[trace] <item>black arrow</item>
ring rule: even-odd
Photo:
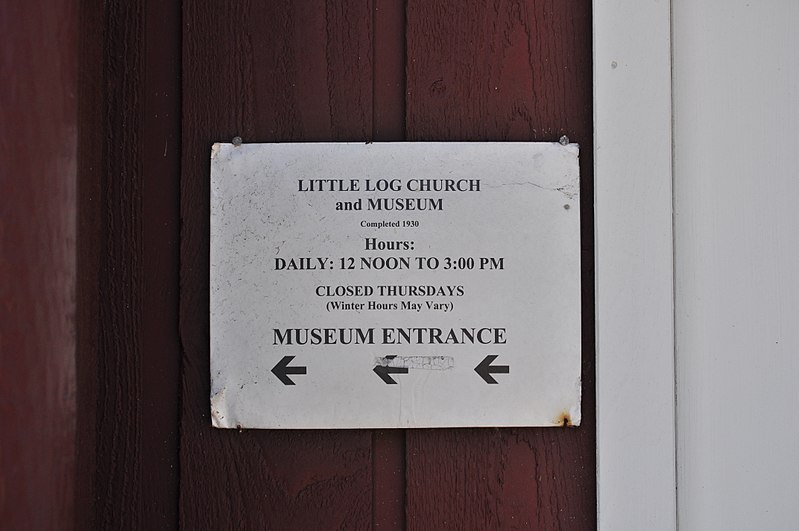
[[[491,354],[485,357],[475,369],[476,372],[489,384],[495,384],[499,383],[492,377],[492,374],[510,374],[510,367],[507,365],[501,365],[491,366],[491,363],[499,356]]]
[[[386,365],[376,365],[373,370],[386,384],[398,384],[390,375],[393,374],[406,374],[409,372],[407,367],[390,367]],[[397,356],[391,355],[383,358],[384,363],[392,360]]]
[[[287,375],[303,375],[307,373],[307,367],[301,366],[289,367],[288,365],[294,358],[294,356],[284,356],[272,369],[273,374],[285,385],[296,385]]]

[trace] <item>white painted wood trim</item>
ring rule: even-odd
[[[639,530],[672,530],[676,528],[673,267],[670,6],[669,0],[594,0],[595,215],[596,271],[598,521],[600,531]]]
[[[797,495],[799,435],[799,275],[799,183],[796,160],[799,132],[799,5],[795,0],[675,0],[673,4],[674,72],[674,169],[677,387],[679,528],[686,531],[723,530],[799,530]]]

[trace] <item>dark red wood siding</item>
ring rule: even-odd
[[[75,325],[77,130],[78,43],[77,1],[9,0],[0,7],[0,423],[0,529],[57,529],[72,522],[74,513],[75,445],[76,424]]]
[[[591,34],[590,2],[557,0],[457,2],[441,0],[409,0],[407,12],[407,72],[406,125],[408,140],[517,140],[555,141],[562,135],[581,144],[582,220],[591,220],[592,174],[592,133]],[[501,529],[510,528],[551,530],[596,529],[594,380],[592,232],[590,223],[583,223],[583,306],[584,310],[583,423],[579,429],[415,430],[407,431],[407,512],[410,529]]]
[[[594,389],[592,204],[582,201],[584,310],[583,425],[575,429],[358,430],[304,431],[216,430],[210,427],[208,318],[209,156],[211,143],[239,136],[245,141],[557,140],[562,134],[581,144],[582,197],[592,198],[591,0],[542,0],[454,2],[439,0],[314,0],[151,2],[133,0],[123,3],[86,2],[83,11],[84,99],[97,103],[83,115],[82,184],[97,200],[81,199],[80,287],[91,289],[90,275],[96,273],[96,290],[86,298],[79,374],[82,402],[89,410],[81,432],[93,434],[96,450],[79,453],[80,465],[97,469],[83,484],[78,523],[109,528],[255,529],[595,529],[596,523]]]
[[[178,447],[181,361],[178,328],[179,282],[180,83],[181,7],[177,0],[109,2],[86,0],[81,3],[80,38],[81,69],[80,76],[78,263],[78,444],[77,529],[169,529],[178,526]]]
[[[239,136],[246,142],[341,140],[367,141],[372,135],[373,97],[372,6],[369,2],[346,0],[325,3],[289,0],[264,3],[231,3],[222,11],[216,2],[193,2],[184,4],[183,150],[181,187],[182,241],[181,335],[184,347],[183,403],[181,437],[181,524],[186,529],[234,527],[239,528],[312,529],[318,526],[339,529],[368,529],[372,515],[372,434],[367,431],[249,431],[240,433],[210,429],[209,400],[208,274],[209,222],[209,152],[212,142]]]

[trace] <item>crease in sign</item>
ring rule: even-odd
[[[374,362],[376,367],[406,368],[411,369],[434,370],[448,370],[454,368],[454,357],[450,356],[396,356],[391,355],[383,357],[376,357]]]
[[[581,400],[582,392],[581,377],[578,377],[576,383],[577,400],[574,404],[559,411],[552,422],[552,426],[569,427],[578,427],[581,423]]]
[[[229,423],[225,419],[227,411],[227,405],[225,399],[226,388],[223,388],[213,393],[210,398],[212,423],[213,427],[220,428],[225,428],[229,427]]]
[[[582,418],[581,406],[582,392],[582,381],[581,376],[578,376],[575,383],[575,389],[577,397],[576,401],[573,406],[569,410],[569,414],[570,426],[580,426]]]
[[[572,200],[579,195],[579,179],[573,179],[573,180],[557,187],[548,187],[532,181],[523,181],[502,183],[497,185],[485,184],[485,188],[499,188],[507,186],[532,186],[547,191],[559,192],[567,199]]]
[[[211,160],[215,159],[219,153],[222,147],[222,143],[214,143],[211,148]]]

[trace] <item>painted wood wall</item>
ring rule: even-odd
[[[89,316],[79,322],[80,433],[96,439],[79,446],[79,466],[97,471],[79,484],[78,523],[80,527],[218,529],[596,529],[593,274],[593,233],[589,222],[583,229],[583,425],[576,429],[358,430],[342,431],[221,431],[210,428],[208,339],[209,155],[210,144],[239,136],[246,142],[436,140],[557,140],[562,134],[581,144],[582,196],[592,197],[591,3],[587,0],[495,0],[463,3],[413,0],[326,1],[316,0],[149,2],[134,0],[122,3],[86,2],[82,14],[84,67],[82,129],[81,232],[79,263]],[[591,201],[584,201],[582,218],[593,219]]]
[[[799,526],[797,495],[799,432],[799,326],[799,172],[795,161],[799,143],[799,4],[788,0],[749,1],[745,0],[675,0],[673,4],[674,80],[674,148],[677,405],[679,522],[682,531],[736,529],[796,530]]]
[[[274,3],[268,8],[235,1],[224,10],[205,3],[84,1],[14,2],[0,13],[6,63],[2,63],[2,274],[19,280],[2,286],[0,395],[5,429],[0,434],[0,519],[10,528],[69,528],[74,513],[76,528],[150,529],[230,527],[475,528],[593,529],[595,494],[593,479],[594,403],[588,395],[584,429],[551,433],[535,430],[455,430],[328,432],[214,432],[207,423],[206,232],[207,147],[195,145],[240,134],[245,140],[552,139],[565,132],[590,154],[590,18],[588,2],[480,2],[460,9],[437,2]],[[795,501],[797,360],[796,199],[799,194],[791,160],[797,141],[797,7],[788,1],[673,2],[679,519],[681,529],[794,529],[799,516]],[[72,341],[77,343],[77,386],[71,361]],[[590,394],[593,359],[583,366]],[[68,246],[77,245],[77,270]]]
[[[0,529],[57,529],[73,522],[76,436],[75,314],[76,310],[76,231],[77,133],[78,36],[77,1],[68,0],[9,1],[0,6],[0,423]]]
[[[597,335],[597,462],[599,530],[675,530],[676,524],[675,412],[672,181],[671,2],[642,2],[635,0],[608,2],[594,1],[595,196]]]

